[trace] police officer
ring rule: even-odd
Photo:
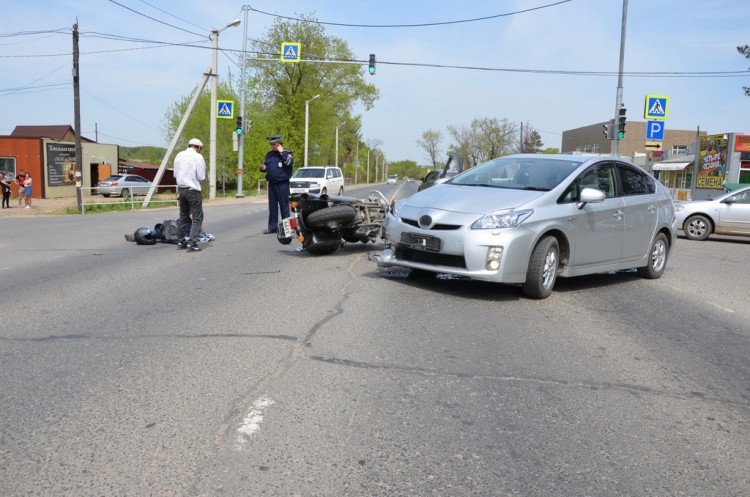
[[[281,211],[282,219],[290,216],[289,198],[289,183],[293,168],[293,156],[290,150],[284,149],[281,139],[281,134],[267,137],[271,148],[260,167],[260,172],[265,172],[268,185],[268,201],[269,207],[268,228],[262,232],[266,234],[276,233],[278,226],[278,212]]]

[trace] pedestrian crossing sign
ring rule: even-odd
[[[283,42],[281,46],[281,62],[300,62],[301,43]]]
[[[648,120],[667,120],[668,111],[669,97],[661,95],[646,95],[644,113],[644,118]]]
[[[234,101],[230,100],[217,100],[217,118],[232,119],[233,115]]]

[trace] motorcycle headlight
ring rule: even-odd
[[[484,215],[478,219],[471,225],[471,229],[490,229],[513,228],[519,225],[529,217],[533,213],[532,209],[518,211],[510,210],[503,210],[490,213]]]

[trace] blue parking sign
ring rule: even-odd
[[[646,131],[646,140],[654,140],[661,141],[663,140],[665,127],[663,121],[648,121]]]

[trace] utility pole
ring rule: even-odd
[[[81,176],[81,186],[83,186],[83,180],[85,176],[82,166],[81,127],[80,106],[79,71],[79,43],[78,18],[73,26],[73,78],[74,100],[74,114],[76,170]],[[77,204],[79,211],[82,207],[83,201],[82,197],[83,188],[77,190]]]
[[[620,115],[620,110],[622,107],[623,83],[624,57],[626,28],[628,0],[623,0],[623,5],[621,29],[621,36],[620,47],[619,64],[618,83],[614,116],[614,122],[617,123]],[[615,134],[613,144],[613,155],[619,157],[619,142],[620,140],[617,134]]]
[[[240,89],[240,115],[242,119],[243,127],[243,131],[238,137],[238,152],[237,175],[237,187],[236,198],[244,198],[243,184],[244,139],[248,126],[245,114],[245,81],[246,63],[247,37],[247,22],[248,17],[247,10],[248,5],[243,5],[244,16],[242,60],[241,68]]]

